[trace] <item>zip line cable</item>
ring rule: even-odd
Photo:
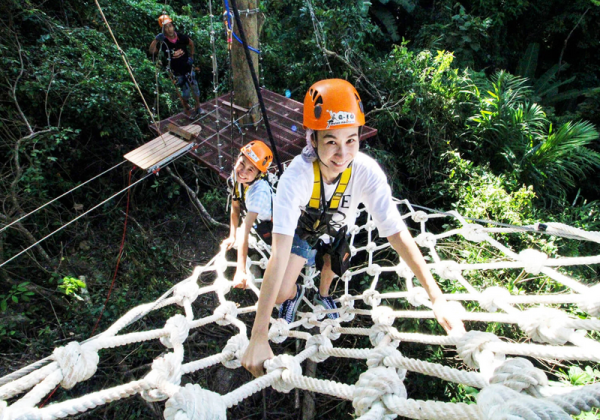
[[[283,169],[271,130],[259,83],[252,61],[245,34],[242,25],[236,2],[236,0],[231,0],[231,4],[235,19],[244,48],[246,58],[258,98],[266,129],[273,151],[274,156],[276,160],[278,171],[280,175],[283,173]]]
[[[0,229],[0,233],[7,229],[13,225],[19,222],[33,214],[72,192],[85,185],[107,173],[127,162],[126,159],[118,164],[94,177],[87,181],[79,185],[57,197],[41,206],[37,208],[23,216]]]
[[[120,191],[116,193],[99,204],[93,207],[54,231],[44,237],[33,244],[12,257],[1,264],[0,263],[0,268],[4,266],[10,262],[44,241],[73,223],[84,216],[96,209],[120,194],[126,191],[130,188],[134,186],[147,178],[153,174],[148,172],[148,174],[134,183]]]

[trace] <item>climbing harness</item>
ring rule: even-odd
[[[339,204],[351,178],[352,170],[352,165],[350,165],[340,174],[335,191],[328,203],[325,198],[324,185],[318,161],[314,161],[313,166],[314,182],[311,197],[307,207],[303,210],[298,222],[298,226],[296,232],[300,238],[307,241],[312,248],[316,245],[320,236],[324,234],[334,237],[342,226],[337,222],[332,221],[335,214],[343,216],[345,215],[338,211]]]

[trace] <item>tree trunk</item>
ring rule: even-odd
[[[309,391],[304,391],[304,396],[302,404],[302,420],[312,420],[315,418],[316,412],[315,400],[314,393]],[[305,376],[310,377],[315,377],[316,373],[317,363],[312,361],[309,359],[306,361]]]
[[[234,103],[243,108],[250,109],[259,102],[258,100],[243,46],[240,42],[234,40],[232,47],[232,64],[234,96]],[[258,13],[244,13],[243,10],[253,9],[257,9],[257,0],[237,0],[237,6],[240,11],[240,17],[248,45],[258,50],[259,32],[259,24]],[[260,110],[257,105],[250,114],[249,118],[244,118],[241,123],[253,123],[259,120],[260,116]],[[258,66],[259,56],[254,52],[250,51],[253,66],[258,76]],[[239,31],[232,15],[232,20],[234,23],[234,31],[239,38]]]

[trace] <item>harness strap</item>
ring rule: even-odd
[[[346,169],[342,173],[335,191],[330,201],[328,206],[324,205],[324,208],[328,207],[331,210],[337,210],[341,199],[350,181],[352,170],[352,164]],[[324,202],[324,194],[321,198],[322,182],[322,178],[318,161],[313,162],[314,181],[312,194],[309,203],[309,207],[319,209],[321,200],[323,198]]]

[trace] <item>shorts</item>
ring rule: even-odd
[[[295,233],[294,236],[291,251],[292,254],[299,256],[307,260],[306,264],[310,266],[315,265],[315,258],[317,251],[310,246],[307,241],[302,239]]]

